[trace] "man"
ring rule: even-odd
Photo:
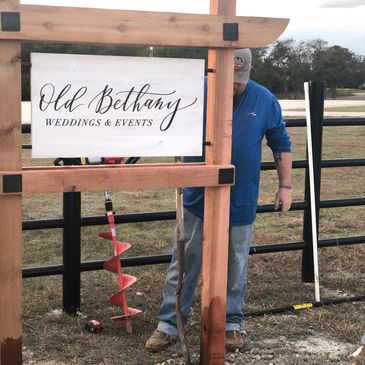
[[[275,210],[280,207],[284,214],[291,208],[291,142],[287,133],[278,101],[266,88],[249,79],[252,58],[250,49],[240,49],[235,51],[234,60],[234,98],[232,132],[232,163],[235,167],[235,185],[231,187],[230,208],[229,255],[228,270],[226,317],[226,332],[225,345],[228,350],[241,349],[244,344],[240,331],[243,314],[242,308],[247,287],[248,258],[257,206],[260,173],[262,140],[266,135],[267,143],[273,152],[277,170],[279,183],[275,198]],[[185,276],[183,289],[180,296],[182,313],[185,323],[188,316],[196,285],[201,271],[204,206],[204,188],[184,188],[185,254]],[[175,239],[172,261],[169,268],[163,292],[164,299],[158,314],[159,323],[157,328],[146,342],[146,349],[157,352],[174,343],[179,337],[176,320],[175,303],[175,293],[178,275],[177,250]],[[185,161],[204,161],[204,156],[199,158],[186,158]]]

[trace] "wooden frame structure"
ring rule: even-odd
[[[1,25],[0,34],[0,289],[0,365],[20,365],[22,361],[21,290],[21,210],[22,194],[79,191],[91,191],[121,189],[173,188],[185,186],[206,186],[203,253],[202,293],[201,364],[224,364],[224,352],[225,318],[230,185],[234,182],[234,166],[230,165],[231,153],[232,89],[233,81],[233,48],[265,46],[276,40],[287,26],[289,20],[254,17],[235,17],[236,0],[211,0],[210,15],[168,13],[20,5],[18,0],[0,0]],[[106,44],[122,44],[168,46],[209,47],[209,60],[207,133],[206,164],[161,164],[103,167],[55,167],[21,168],[21,91],[20,46],[22,41],[83,42]]]

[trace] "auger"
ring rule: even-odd
[[[114,256],[109,260],[104,263],[104,269],[117,274],[119,287],[120,290],[109,298],[109,303],[120,307],[122,311],[122,314],[110,318],[114,321],[118,321],[125,320],[125,329],[128,334],[132,333],[131,316],[141,313],[142,311],[128,306],[125,290],[137,281],[136,277],[129,275],[123,274],[122,268],[120,260],[120,255],[131,247],[131,243],[122,242],[117,239],[113,207],[110,193],[107,190],[104,194],[105,198],[105,206],[106,214],[110,231],[101,233],[98,235],[105,239],[112,240],[114,251]]]

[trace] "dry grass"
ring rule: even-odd
[[[161,302],[162,288],[167,264],[142,267],[127,268],[125,272],[137,276],[138,282],[129,289],[127,294],[130,306],[144,310],[142,314],[133,318],[134,333],[129,336],[125,334],[121,323],[112,323],[109,318],[117,313],[116,308],[106,304],[106,300],[117,288],[115,276],[104,271],[86,272],[82,274],[81,314],[74,317],[62,313],[62,278],[58,276],[24,279],[23,285],[24,363],[42,365],[77,365],[156,364],[168,359],[180,359],[178,346],[162,354],[148,355],[144,349],[144,342],[156,325],[155,316]],[[293,341],[316,336],[333,339],[347,346],[348,351],[358,343],[365,330],[365,306],[363,302],[355,304],[344,304],[303,311],[290,314],[246,319],[245,326],[250,351],[279,338],[293,347]],[[301,252],[284,252],[274,254],[254,255],[250,257],[250,274],[246,311],[252,311],[314,301],[314,284],[302,284],[301,279]],[[320,249],[319,256],[322,299],[361,295],[365,294],[365,245]],[[170,252],[174,221],[118,225],[117,231],[119,238],[133,243],[133,247],[127,252],[128,256],[150,255]],[[51,230],[27,231],[23,232],[23,266],[30,267],[62,263],[62,231],[57,229]],[[293,212],[287,215],[271,214],[260,214],[257,220],[253,244],[262,244],[297,241],[302,240],[303,228],[303,212]],[[146,191],[119,191],[112,194],[116,214],[174,210],[174,190],[150,190]],[[319,238],[330,238],[365,235],[364,207],[321,209]],[[328,199],[365,197],[365,172],[363,168],[336,169],[322,170],[321,199]],[[325,128],[323,154],[324,159],[343,158],[365,158],[364,127],[335,128]],[[62,217],[62,196],[58,194],[24,197],[23,220]],[[98,233],[107,227],[83,227],[82,232],[82,260],[96,260],[109,258],[112,254],[111,242],[99,239]],[[82,216],[100,215],[104,213],[102,192],[82,194]],[[199,353],[199,294],[193,305],[189,329],[189,344],[194,355]],[[274,171],[264,171],[261,182],[260,204],[272,203],[277,183]],[[292,127],[291,132],[294,148],[294,159],[305,159],[305,129]],[[302,201],[304,193],[304,172],[299,169],[294,171],[293,191],[294,201]],[[290,357],[299,353],[287,347],[281,351],[273,349],[274,356],[273,365],[279,357],[283,364],[303,363]],[[104,329],[101,335],[94,336],[84,330],[85,321],[95,318],[103,323]],[[320,354],[313,358],[300,357],[304,363],[315,364],[325,362]],[[42,161],[30,160],[29,151],[24,151],[23,165],[38,164]],[[264,160],[271,160],[270,152],[264,146]],[[341,355],[336,363],[346,363],[345,356]],[[241,356],[251,356],[249,351]]]

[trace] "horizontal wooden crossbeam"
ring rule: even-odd
[[[234,165],[209,165],[193,163],[185,164],[152,164],[101,166],[74,166],[52,167],[25,167],[20,171],[0,171],[0,194],[32,194],[66,192],[135,189],[148,189],[205,186],[233,185],[234,181]]]
[[[4,26],[0,27],[0,39],[9,39],[27,41],[69,42],[138,45],[173,46],[219,48],[261,47],[273,42],[284,32],[289,20],[280,18],[227,16],[158,12],[112,10],[100,9],[26,5],[11,7],[0,2],[0,10],[4,24],[8,14],[10,25],[9,30],[3,30]],[[227,25],[238,23],[238,40],[227,35]],[[18,12],[20,13],[19,21],[20,31],[10,30],[17,27],[13,24]],[[228,27],[228,29],[235,29],[235,27]]]

